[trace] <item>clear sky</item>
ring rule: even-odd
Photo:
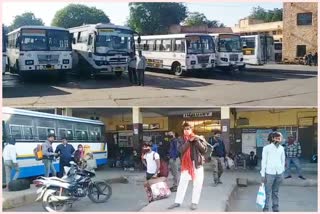
[[[234,3],[230,2],[220,3],[200,3],[196,2],[192,3],[185,3],[188,8],[189,12],[200,12],[205,14],[208,19],[212,20],[214,19],[219,21],[232,28],[237,23],[239,19],[249,15],[253,7],[260,6],[266,9],[282,8],[282,2],[263,3],[257,2],[248,3],[246,2],[240,2]],[[14,18],[14,16],[27,12],[33,12],[37,18],[41,18],[45,23],[46,25],[50,25],[56,11],[68,5],[70,3],[56,2],[36,2],[26,1],[24,2],[9,2],[3,3],[3,11],[2,16],[4,25],[10,25]],[[122,2],[121,3],[99,2],[95,3],[91,2],[79,2],[88,6],[93,6],[103,10],[109,17],[114,24],[123,25],[126,21],[129,15],[128,3]]]

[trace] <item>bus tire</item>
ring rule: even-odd
[[[117,78],[121,78],[122,76],[122,72],[115,72],[115,74]]]
[[[29,180],[25,179],[18,179],[20,180],[16,180],[9,182],[9,183],[8,187],[9,191],[19,191],[23,190],[30,189],[30,184]]]
[[[172,66],[172,70],[176,76],[182,76],[184,73],[180,63],[178,62],[174,62]]]

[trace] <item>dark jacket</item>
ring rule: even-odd
[[[195,167],[196,169],[200,167],[205,163],[205,159],[204,155],[206,154],[207,150],[207,146],[205,142],[201,140],[200,139],[199,137],[195,137],[190,143],[190,141],[182,143],[179,148],[182,155],[186,152],[189,147],[191,147],[191,160],[195,162]]]
[[[215,144],[219,144],[214,148],[214,153],[213,151],[212,156],[224,157],[226,156],[226,152],[225,147],[223,140],[219,139],[214,139],[216,138],[213,137],[209,138],[209,142],[213,147]]]

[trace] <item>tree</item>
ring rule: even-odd
[[[110,23],[110,20],[108,16],[101,10],[94,7],[89,7],[84,5],[76,4],[69,4],[69,5],[60,10],[56,12],[51,24],[52,26],[56,26],[60,27],[69,28],[83,25],[84,24],[108,23]]]
[[[128,21],[128,25],[133,29],[138,32],[142,34],[166,34],[170,26],[174,24],[178,24],[186,18],[187,14],[187,9],[185,5],[181,3],[176,3],[145,2],[141,3],[129,3],[130,15]]]
[[[13,22],[11,26],[9,26],[9,30],[11,31],[25,25],[39,25],[43,26],[44,25],[44,21],[43,23],[42,19],[38,18],[35,17],[34,13],[30,12],[26,12],[20,15],[15,16]]]
[[[188,17],[185,19],[184,24],[184,25],[189,26],[195,26],[204,25],[208,25],[208,27],[213,28],[225,27],[225,25],[216,20],[208,20],[206,16],[202,13],[196,12],[191,12],[193,13],[189,13]]]
[[[250,17],[253,18],[259,19],[264,21],[265,22],[269,22],[282,21],[283,19],[283,9],[274,8],[273,10],[268,10],[267,12],[264,8],[257,6],[259,7],[253,7]]]

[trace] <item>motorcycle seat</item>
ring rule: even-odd
[[[66,179],[64,179],[56,177],[51,177],[52,180],[55,180],[66,183],[70,182],[68,178]]]

